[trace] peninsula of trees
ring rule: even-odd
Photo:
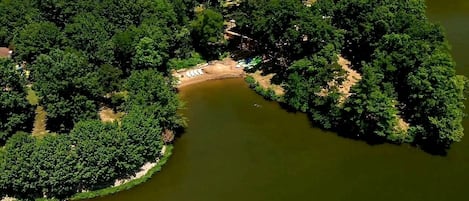
[[[443,29],[426,18],[424,0],[321,0],[304,2],[299,0],[252,0],[230,1],[176,0],[0,0],[0,46],[13,50],[12,58],[0,58],[0,198],[7,196],[23,199],[48,198],[65,199],[79,192],[100,189],[111,186],[116,179],[131,176],[146,162],[156,159],[168,135],[178,132],[186,123],[176,111],[181,107],[170,71],[206,60],[217,59],[226,52],[262,57],[263,61],[259,69],[277,74],[272,80],[285,88],[284,102],[293,109],[307,113],[312,121],[323,128],[335,130],[344,135],[374,142],[412,143],[428,150],[445,150],[463,138],[462,124],[466,78],[456,74],[455,67]],[[33,92],[37,93],[39,100],[37,104],[43,107],[47,115],[47,136],[31,136],[35,105],[25,98]],[[347,58],[351,63],[350,67],[362,76],[351,88],[349,94],[343,94],[339,88],[348,76],[338,63],[339,57]],[[104,123],[99,120],[98,111],[103,105],[125,114],[120,120]],[[225,24],[231,21],[237,24],[229,30],[244,36],[227,40],[224,35]]]
[[[429,21],[425,14],[425,0],[319,0],[308,6],[304,6],[303,2],[291,0],[282,1],[270,0],[246,0],[226,15],[236,20],[237,25],[233,30],[249,36],[256,43],[254,50],[255,54],[263,55],[267,62],[263,64],[265,70],[276,72],[278,81],[286,88],[284,101],[296,110],[308,113],[312,121],[327,129],[333,129],[346,136],[367,140],[373,143],[388,141],[396,143],[408,142],[419,146],[428,151],[440,153],[449,148],[452,143],[461,141],[463,134],[462,120],[464,116],[464,89],[467,82],[464,76],[456,75],[455,66],[442,27]],[[344,81],[346,72],[337,64],[339,54],[351,61],[351,67],[361,74],[361,79],[353,86],[345,99],[339,88]]]

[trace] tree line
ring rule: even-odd
[[[119,1],[112,0],[98,1],[93,0],[79,1],[50,1],[28,0],[14,1],[4,0],[0,2],[0,46],[9,46],[13,51],[13,60],[17,63],[26,63],[26,69],[31,71],[30,83],[41,99],[40,103],[48,113],[48,129],[55,132],[68,132],[79,119],[96,118],[97,107],[104,102],[112,102],[112,100],[104,98],[107,94],[122,90],[122,80],[129,76],[133,70],[154,69],[167,76],[172,68],[218,57],[223,50],[223,18],[220,13],[209,8],[194,13],[194,6],[204,2],[192,0],[183,0],[169,1],[165,0]]]
[[[169,75],[174,66],[209,59],[218,58],[224,45],[223,36],[223,19],[218,12],[209,8],[194,12],[194,6],[204,2],[185,0],[97,1],[93,0],[79,1],[0,0],[0,46],[6,46],[13,50],[12,59],[0,59],[0,106],[0,173],[0,197],[9,196],[22,199],[49,198],[65,199],[78,192],[103,188],[113,185],[116,179],[132,176],[145,162],[152,161],[158,157],[163,144],[169,142],[184,125],[184,120],[177,112],[181,105],[174,88],[175,80]],[[32,89],[39,95],[39,103],[47,111],[47,128],[51,133],[43,138],[32,137],[30,133],[34,116],[34,108],[26,99],[27,91]],[[126,114],[120,122],[102,123],[98,118],[98,110],[103,104]],[[22,72],[14,69],[18,65],[31,72],[28,79]]]
[[[184,123],[182,119],[177,113],[179,102],[172,86],[172,80],[165,77],[157,71],[152,69],[133,71],[125,83],[125,87],[128,91],[128,100],[124,102],[126,114],[121,122],[105,123],[95,119],[81,120],[77,122],[69,133],[65,134],[48,135],[39,140],[28,133],[17,133],[8,140],[0,156],[0,187],[2,194],[23,199],[32,199],[42,197],[64,199],[78,192],[100,189],[113,185],[116,179],[132,176],[146,162],[156,160],[164,143],[163,132],[180,128]]]
[[[236,26],[232,30],[252,38],[253,45],[250,54],[262,56],[264,61],[261,67],[265,72],[276,72],[273,82],[279,82],[284,86],[286,93],[283,99],[291,108],[307,113],[312,121],[324,128],[336,130],[343,135],[375,142],[413,143],[427,150],[447,150],[452,143],[460,141],[463,135],[462,124],[465,77],[456,75],[455,67],[443,29],[426,18],[424,0],[403,1],[381,0],[319,0],[307,7],[299,0],[244,0],[238,6],[226,7],[219,1],[169,0],[92,0],[78,1],[0,0],[0,46],[7,46],[14,50],[12,60],[0,59],[1,91],[0,144],[5,146],[0,151],[0,197],[6,195],[27,199],[43,197],[64,199],[77,192],[110,186],[116,178],[130,176],[145,162],[156,158],[168,134],[178,130],[185,123],[176,111],[180,106],[170,73],[175,67],[203,60],[217,59],[224,51],[231,51],[239,41],[225,41],[223,35],[224,21],[236,19]],[[40,97],[39,103],[47,110],[47,128],[53,133],[40,140],[20,131],[30,132],[33,115],[33,108],[25,99],[28,82]],[[346,73],[338,63],[338,55],[346,57],[363,77],[351,89],[350,96],[344,100],[338,86],[344,82]],[[120,123],[100,123],[96,112],[104,104],[126,113]],[[27,81],[13,66],[24,62],[31,75]],[[409,128],[400,128],[400,120],[408,122]]]
[[[429,21],[425,14],[426,7],[424,0],[408,1],[376,0],[318,0],[310,6],[305,6],[302,1],[290,0],[245,0],[240,6],[229,11],[227,16],[236,20],[237,25],[233,30],[246,34],[257,43],[251,54],[264,55],[263,70],[277,73],[276,78],[286,89],[284,101],[294,109],[308,113],[312,121],[327,129],[333,129],[346,136],[367,140],[373,143],[387,141],[398,143],[407,142],[417,145],[428,151],[444,152],[452,143],[461,141],[463,134],[462,120],[464,116],[464,87],[467,82],[464,76],[456,75],[454,62],[451,56],[449,46],[442,27]],[[362,79],[351,88],[351,95],[344,102],[340,102],[342,95],[338,88],[344,80],[344,72],[337,63],[337,55],[341,55],[351,61],[353,68],[361,74]],[[402,128],[402,120],[408,124],[408,128]],[[320,94],[324,90],[328,92],[327,96]],[[331,86],[331,82],[338,83]]]

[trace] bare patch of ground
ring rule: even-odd
[[[405,122],[405,121],[400,115],[396,115],[397,121],[397,130],[402,131],[404,131],[406,134],[410,126],[409,123]]]
[[[341,104],[342,103],[351,95],[350,91],[352,86],[354,86],[362,78],[360,74],[356,71],[351,68],[351,62],[347,60],[341,56],[339,56],[338,64],[342,67],[342,69],[346,71],[346,78],[338,88],[339,88],[339,92],[343,94],[343,95],[340,100]]]
[[[351,95],[350,91],[352,86],[353,86],[361,80],[361,75],[356,71],[351,68],[351,62],[347,60],[341,56],[339,56],[338,64],[342,67],[342,69],[346,71],[346,78],[343,83],[339,86],[339,91],[342,95],[341,100],[340,98],[340,103],[344,103],[347,98]],[[397,122],[397,126],[396,130],[405,132],[406,133],[410,126],[409,125],[400,115],[396,115]]]
[[[400,131],[405,132],[403,133],[407,133],[407,132],[410,126],[409,123],[407,123],[398,113],[395,117],[397,121],[397,124],[395,129],[399,132]],[[397,107],[398,103],[397,101],[394,101],[393,107]]]
[[[135,175],[129,178],[125,179],[119,179],[115,180],[114,185],[114,187],[124,184],[131,181],[142,177],[148,173],[148,171],[157,165],[160,159],[159,158],[154,162],[149,162],[145,163]],[[166,146],[163,146],[160,152],[161,155],[164,155],[166,151]]]
[[[9,197],[5,197],[0,200],[1,201],[16,201],[17,199]]]
[[[339,98],[339,103],[344,103],[347,98],[351,95],[350,91],[352,87],[353,86],[361,80],[361,75],[356,71],[351,68],[351,62],[347,60],[341,56],[339,56],[339,58],[337,62],[345,72],[345,75],[344,80],[338,87],[339,92],[343,95]],[[320,96],[326,96],[328,95],[328,91],[327,89],[323,89],[316,95]],[[340,79],[338,77],[328,83],[329,86],[332,87],[337,85],[337,83],[336,79]]]
[[[318,0],[303,0],[304,5],[306,5],[308,7],[312,6],[312,4],[313,4]]]
[[[112,108],[102,107],[99,112],[99,116],[102,122],[113,122],[117,120],[118,122],[123,117],[125,113],[121,112],[115,112],[111,109]]]
[[[257,71],[248,75],[252,76],[255,79],[262,88],[267,89],[271,88],[275,93],[278,96],[283,96],[285,93],[285,91],[282,86],[274,84],[271,83],[272,78],[276,75],[273,73],[265,75],[262,75],[262,71],[258,71],[260,70]]]
[[[174,72],[173,76],[179,79],[177,86],[177,88],[180,88],[194,84],[210,80],[229,78],[239,77],[243,77],[245,73],[241,68],[236,68],[236,61],[230,58],[225,58],[224,60],[211,62],[211,63],[204,66],[185,69]],[[203,70],[204,74],[192,77],[187,77],[186,72],[190,70],[198,69],[198,68]]]

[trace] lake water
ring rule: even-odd
[[[187,103],[184,112],[189,121],[187,132],[176,142],[173,155],[160,173],[156,174],[151,180],[130,190],[93,200],[106,201],[116,200],[175,201],[284,201],[288,200],[351,201],[444,201],[469,201],[469,137],[460,143],[454,145],[446,157],[431,155],[407,145],[398,146],[389,144],[369,145],[363,142],[340,137],[333,133],[323,131],[312,126],[304,114],[290,113],[282,109],[277,103],[265,101],[249,89],[241,79],[231,79],[207,82],[184,88],[181,92],[181,96]],[[469,71],[464,67],[469,65],[469,24],[469,0],[428,0],[430,18],[444,25],[453,48],[454,56],[458,64],[458,73],[469,76]],[[464,120],[464,127],[469,131],[469,120]],[[261,107],[253,107],[257,103]]]

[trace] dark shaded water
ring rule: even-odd
[[[406,145],[398,146],[387,144],[371,146],[363,142],[342,138],[333,133],[325,132],[312,127],[305,115],[289,113],[272,102],[267,102],[250,90],[242,80],[238,79],[227,80],[206,82],[183,89],[180,96],[187,102],[185,113],[189,120],[190,126],[185,134],[177,141],[173,155],[165,167],[149,181],[130,190],[94,200],[108,201],[113,200],[196,201],[264,201],[307,200],[388,201],[394,200],[405,201],[469,201],[469,138],[453,147],[447,157],[433,156]],[[431,19],[442,23],[446,28],[458,66],[458,72],[469,77],[469,73],[463,66],[469,66],[469,56],[465,56],[469,43],[469,0],[430,0],[428,4]],[[465,120],[464,125],[469,131],[469,121]],[[257,103],[262,107],[253,107]]]

